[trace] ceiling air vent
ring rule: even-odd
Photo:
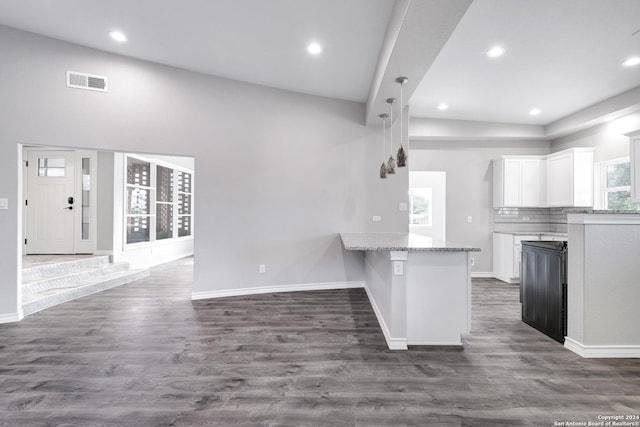
[[[90,75],[85,73],[81,73],[72,71],[67,71],[67,87],[90,90],[106,92],[107,90],[107,81],[106,77],[102,76]]]

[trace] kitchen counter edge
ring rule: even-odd
[[[441,251],[448,252],[480,252],[480,248],[455,244],[450,242],[443,242],[435,243],[428,237],[412,233],[340,233],[341,240],[346,250],[361,251],[397,251],[420,252]]]

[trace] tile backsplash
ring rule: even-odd
[[[585,213],[591,211],[590,209],[562,208],[499,208],[494,210],[494,231],[499,232],[547,232],[567,233],[567,213]]]

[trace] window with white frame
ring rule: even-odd
[[[127,212],[127,244],[150,241],[151,206],[150,202],[151,194],[151,163],[132,157],[127,157],[127,178],[126,182]]]
[[[128,155],[127,159],[126,180],[126,218],[127,222],[126,235],[127,244],[149,242],[188,237],[192,235],[192,182],[193,176],[192,172],[150,160],[146,160]]]
[[[427,226],[432,226],[432,188],[412,188],[410,191],[410,225]]]
[[[603,209],[612,210],[632,210],[639,209],[637,205],[631,202],[630,183],[631,183],[630,174],[630,163],[628,157],[600,163],[601,165],[600,173],[601,179],[601,197]]]
[[[158,165],[156,169],[156,240],[173,238],[173,223],[175,207],[174,190],[174,170],[170,168]]]
[[[192,177],[191,173],[180,171],[178,173],[178,210],[177,214],[178,222],[178,236],[181,237],[191,235],[192,221]]]

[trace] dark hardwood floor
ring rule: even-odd
[[[151,277],[37,313],[16,324],[0,325],[0,426],[447,426],[554,425],[554,421],[598,421],[598,415],[640,414],[640,359],[583,359],[520,321],[517,287],[492,280],[473,280],[473,329],[464,347],[416,347],[404,352],[388,350],[366,295],[362,290],[325,291],[270,294],[190,302],[191,258],[153,269]]]

